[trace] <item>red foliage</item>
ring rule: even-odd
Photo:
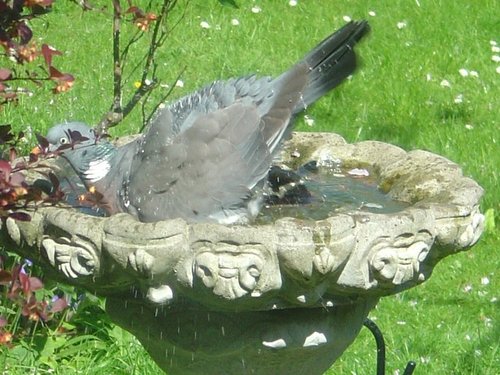
[[[74,82],[74,77],[67,73],[62,73],[52,66],[52,57],[62,53],[44,43],[40,48],[33,40],[33,33],[27,22],[50,11],[54,0],[0,0],[0,46],[4,51],[4,55],[11,65],[22,65],[34,62],[39,56],[43,57],[47,69],[41,75],[33,71],[22,70],[25,76],[19,76],[15,69],[0,68],[0,105],[10,102],[15,101],[19,90],[12,86],[14,81],[29,81],[37,83],[43,80],[52,81],[56,84],[52,92],[57,93],[64,92],[70,89]]]
[[[18,211],[26,208],[31,204],[37,205],[44,204],[53,204],[59,202],[63,199],[64,195],[60,188],[59,182],[56,176],[51,172],[44,174],[52,184],[50,191],[43,190],[39,185],[28,183],[25,178],[25,172],[29,169],[37,169],[38,155],[30,155],[29,162],[16,160],[17,154],[14,147],[13,147],[22,135],[15,137],[10,133],[10,126],[6,125],[0,125],[0,145],[5,145],[9,147],[9,160],[0,159],[0,219],[4,219],[8,217],[18,220],[25,221],[30,221],[30,216],[26,212]],[[54,155],[54,153],[49,153],[47,140],[41,136],[37,136],[41,145],[40,148],[46,148],[41,152],[46,156]]]
[[[132,6],[127,9],[126,14],[132,14],[133,18],[132,17],[132,22],[142,31],[147,31],[151,23],[157,20],[157,14],[150,12],[146,12],[136,6]]]
[[[47,322],[57,313],[62,311],[68,307],[68,303],[66,299],[57,297],[52,299],[52,304],[45,299],[39,299],[35,292],[43,288],[43,283],[39,278],[30,276],[25,272],[24,267],[19,264],[14,264],[9,272],[2,268],[0,263],[0,285],[6,286],[6,298],[11,301],[21,309],[21,315],[30,320]],[[8,324],[8,320],[0,315],[0,346],[5,345],[8,347],[12,347],[13,334],[7,328]]]

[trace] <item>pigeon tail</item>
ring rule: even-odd
[[[306,63],[309,68],[307,84],[302,94],[302,99],[294,109],[294,114],[299,113],[335,87],[355,71],[356,67],[356,56],[353,48],[358,41],[368,33],[370,29],[367,21],[351,21],[341,28],[326,38],[307,54],[298,64]]]

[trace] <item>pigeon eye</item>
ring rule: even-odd
[[[68,138],[64,137],[61,137],[59,141],[59,143],[63,145],[69,143],[69,142]]]

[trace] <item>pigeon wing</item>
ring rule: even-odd
[[[142,221],[152,221],[180,217],[192,221],[214,220],[221,222],[243,221],[256,213],[249,206],[259,194],[257,190],[263,186],[278,144],[290,122],[293,109],[300,98],[302,90],[306,83],[307,65],[301,63],[273,83],[270,90],[266,82],[261,99],[255,100],[259,95],[237,96],[232,103],[207,112],[191,109],[188,127],[175,125],[178,120],[169,107],[163,109],[144,135],[134,156],[122,191],[124,205],[127,211],[137,216]]]
[[[263,123],[255,108],[236,103],[229,107],[199,116],[190,128],[166,141],[152,127],[142,143],[132,162],[128,178],[126,195],[129,207],[142,221],[155,221],[161,219],[180,217],[194,221],[205,220],[242,209],[242,203],[250,198],[252,188],[265,177],[272,159],[261,130]],[[165,110],[163,114],[164,120],[168,117]]]

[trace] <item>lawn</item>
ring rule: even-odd
[[[298,130],[337,132],[349,141],[376,140],[395,144],[407,150],[423,149],[440,154],[461,165],[465,174],[478,181],[485,190],[481,208],[487,215],[487,231],[472,250],[447,258],[437,266],[431,279],[415,289],[383,299],[370,315],[384,332],[388,347],[387,360],[388,374],[401,372],[407,360],[417,361],[416,374],[497,374],[500,367],[499,256],[500,234],[498,230],[500,186],[498,172],[500,165],[499,113],[500,103],[499,23],[500,5],[497,0],[421,0],[381,1],[367,0],[311,1],[300,0],[292,7],[287,0],[265,1],[236,0],[240,7],[221,6],[215,1],[193,0],[187,5],[181,0],[171,16],[171,25],[178,23],[160,53],[159,74],[162,86],[145,104],[150,109],[179,78],[183,84],[174,87],[171,98],[178,97],[216,79],[255,73],[276,75],[289,67],[320,40],[345,23],[345,18],[368,19],[372,29],[371,35],[359,46],[360,68],[350,80],[306,111],[314,123],[309,126],[300,118]],[[58,0],[48,17],[31,22],[39,37],[64,52],[64,58],[55,57],[58,67],[73,74],[77,79],[72,91],[55,96],[43,88],[31,97],[21,97],[19,104],[5,107],[0,113],[0,123],[11,123],[15,129],[44,133],[52,124],[77,119],[94,125],[110,107],[112,91],[111,21],[108,8],[101,12],[83,12],[70,2]],[[159,370],[134,338],[117,327],[110,327],[105,339],[88,341],[85,353],[67,353],[48,370],[35,358],[10,355],[0,347],[0,369],[9,374],[39,373],[72,374],[161,374]],[[375,343],[366,328],[327,374],[366,374],[375,372]],[[139,108],[111,131],[113,135],[133,134],[141,128],[141,112]],[[131,52],[133,67],[144,47],[139,46]],[[132,92],[139,75],[130,75],[128,93]],[[109,4],[102,0],[95,4]]]

